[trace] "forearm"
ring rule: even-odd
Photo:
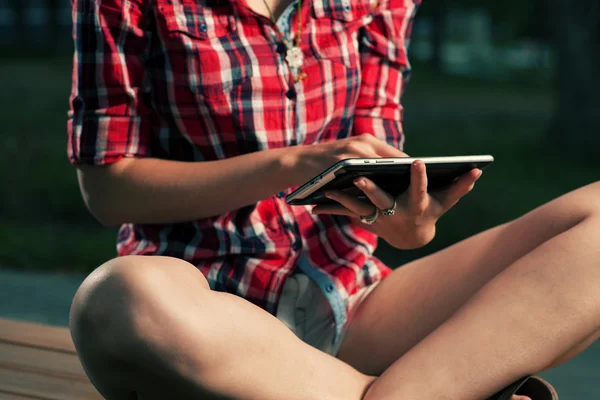
[[[263,151],[217,161],[197,162],[183,162],[150,158],[124,159],[109,166],[79,166],[78,171],[80,185],[85,202],[92,213],[105,225],[117,225],[123,223],[143,223],[150,224],[183,222],[214,216],[255,203],[291,186],[301,184],[305,178],[292,161],[298,148],[289,148]]]

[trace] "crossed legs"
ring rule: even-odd
[[[565,361],[582,350],[597,338],[600,327],[600,298],[596,286],[600,279],[600,202],[600,184],[596,183],[572,192],[541,207],[514,221],[475,236],[438,253],[400,268],[379,285],[359,309],[338,357],[363,372],[382,376],[373,385],[365,399],[410,398],[453,399],[463,398],[482,399],[521,376],[538,372]]]
[[[201,398],[270,399],[482,399],[523,375],[538,372],[577,353],[594,340],[600,327],[600,296],[596,295],[600,274],[600,247],[595,242],[600,232],[600,184],[593,184],[557,199],[516,220],[473,237],[440,252],[397,269],[365,301],[355,315],[337,360],[301,342],[277,319],[239,297],[210,291],[204,277],[192,266],[180,260],[158,257],[124,257],[110,261],[91,275],[77,293],[72,306],[71,329],[80,358],[93,383],[107,399]]]

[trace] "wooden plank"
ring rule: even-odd
[[[18,344],[36,348],[54,350],[72,354],[76,354],[74,346],[68,329],[63,327],[50,326],[33,323],[10,320],[0,318],[0,342]]]
[[[25,371],[16,371],[0,367],[0,393],[5,392],[42,399],[55,400],[102,400],[101,396],[90,383],[42,375]]]
[[[12,393],[0,391],[0,399],[3,400],[37,400],[41,398],[37,397],[24,396]]]
[[[78,358],[76,355],[45,350],[0,342],[0,367],[10,369],[34,372],[47,375],[88,382],[88,379]]]

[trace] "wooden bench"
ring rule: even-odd
[[[70,400],[103,399],[94,388],[85,374],[75,351],[68,329],[38,324],[14,321],[0,318],[0,400],[11,400],[39,399],[48,400]]]

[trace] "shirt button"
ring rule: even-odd
[[[292,249],[295,251],[297,251],[301,249],[302,245],[302,243],[298,241],[292,244]]]
[[[284,198],[286,195],[286,193],[284,192],[279,192],[276,196],[279,198]]]
[[[234,16],[232,15],[230,15],[229,18],[229,26],[233,32],[234,31],[236,30],[236,21]]]
[[[347,4],[343,6],[343,8],[345,11],[349,11],[351,10],[351,6],[348,4]]]
[[[291,89],[286,92],[286,97],[291,100],[292,100],[296,99],[296,95],[297,95],[296,91],[293,89]]]
[[[282,55],[285,55],[287,51],[287,48],[285,44],[283,43],[279,43],[276,48],[276,52]]]
[[[199,27],[200,31],[202,32],[206,32],[207,30],[207,25],[205,24],[201,24]]]
[[[335,286],[331,283],[326,286],[326,291],[329,293],[333,292],[335,288]]]

